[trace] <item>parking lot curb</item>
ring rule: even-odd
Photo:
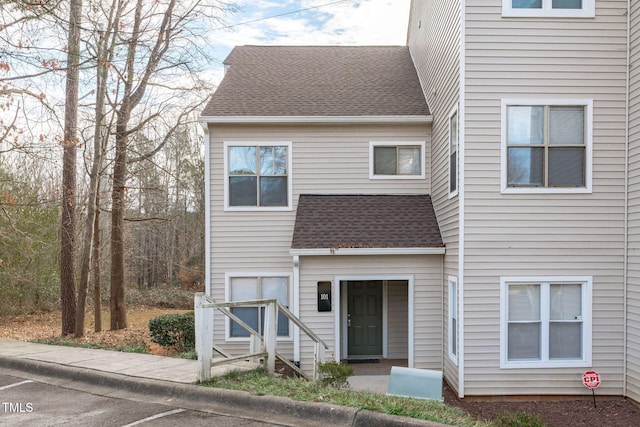
[[[221,389],[132,376],[61,364],[14,357],[0,356],[0,367],[10,370],[19,371],[35,376],[59,379],[112,389],[119,392],[123,391],[170,399],[174,402],[178,400],[201,405],[213,406],[218,411],[237,414],[242,413],[250,419],[252,415],[275,419],[281,417],[280,422],[296,426],[311,425],[324,425],[366,427],[392,427],[396,426],[413,427],[440,427],[445,425],[406,417],[394,416],[371,411],[318,402],[305,402],[277,396],[256,396],[243,391]]]

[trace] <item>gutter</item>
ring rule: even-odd
[[[419,248],[326,248],[290,249],[288,254],[295,256],[315,256],[348,255],[433,255],[441,255],[445,254],[445,247],[427,248],[417,247]]]
[[[369,116],[361,116],[200,116],[200,121],[207,123],[224,124],[355,124],[378,123],[401,124],[431,124],[433,121],[433,115],[417,115],[379,116],[375,115]]]

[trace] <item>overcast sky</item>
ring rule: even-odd
[[[211,45],[214,50],[214,55],[221,63],[235,45],[405,45],[410,0],[236,0],[235,3],[241,7],[239,11],[226,17],[228,27],[214,30],[210,34]],[[212,70],[216,76],[222,77],[220,64],[212,64]]]

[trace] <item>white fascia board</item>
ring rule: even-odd
[[[416,248],[321,248],[299,249],[290,249],[289,254],[296,256],[318,256],[341,255],[441,255],[445,253],[445,248],[423,248],[420,247]]]
[[[432,123],[433,119],[432,115],[404,115],[400,116],[201,116],[200,120],[205,123],[234,124],[297,124],[330,123],[347,124],[370,123],[383,123],[428,124]]]

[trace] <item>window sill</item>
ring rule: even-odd
[[[225,206],[223,211],[242,212],[254,212],[277,211],[291,211],[293,210],[291,206],[264,207],[246,206],[247,207],[241,206]]]
[[[504,18],[567,18],[572,19],[591,18],[595,18],[595,10],[583,9],[584,10],[570,9],[538,10],[528,9],[503,9],[502,16]]]
[[[575,188],[571,187],[563,188],[554,188],[532,187],[509,187],[501,189],[501,194],[591,194],[593,190],[589,187],[579,187]]]
[[[519,361],[501,362],[500,369],[534,369],[557,368],[580,368],[591,367],[592,365],[591,361],[587,360],[568,359],[564,360],[540,361]]]

